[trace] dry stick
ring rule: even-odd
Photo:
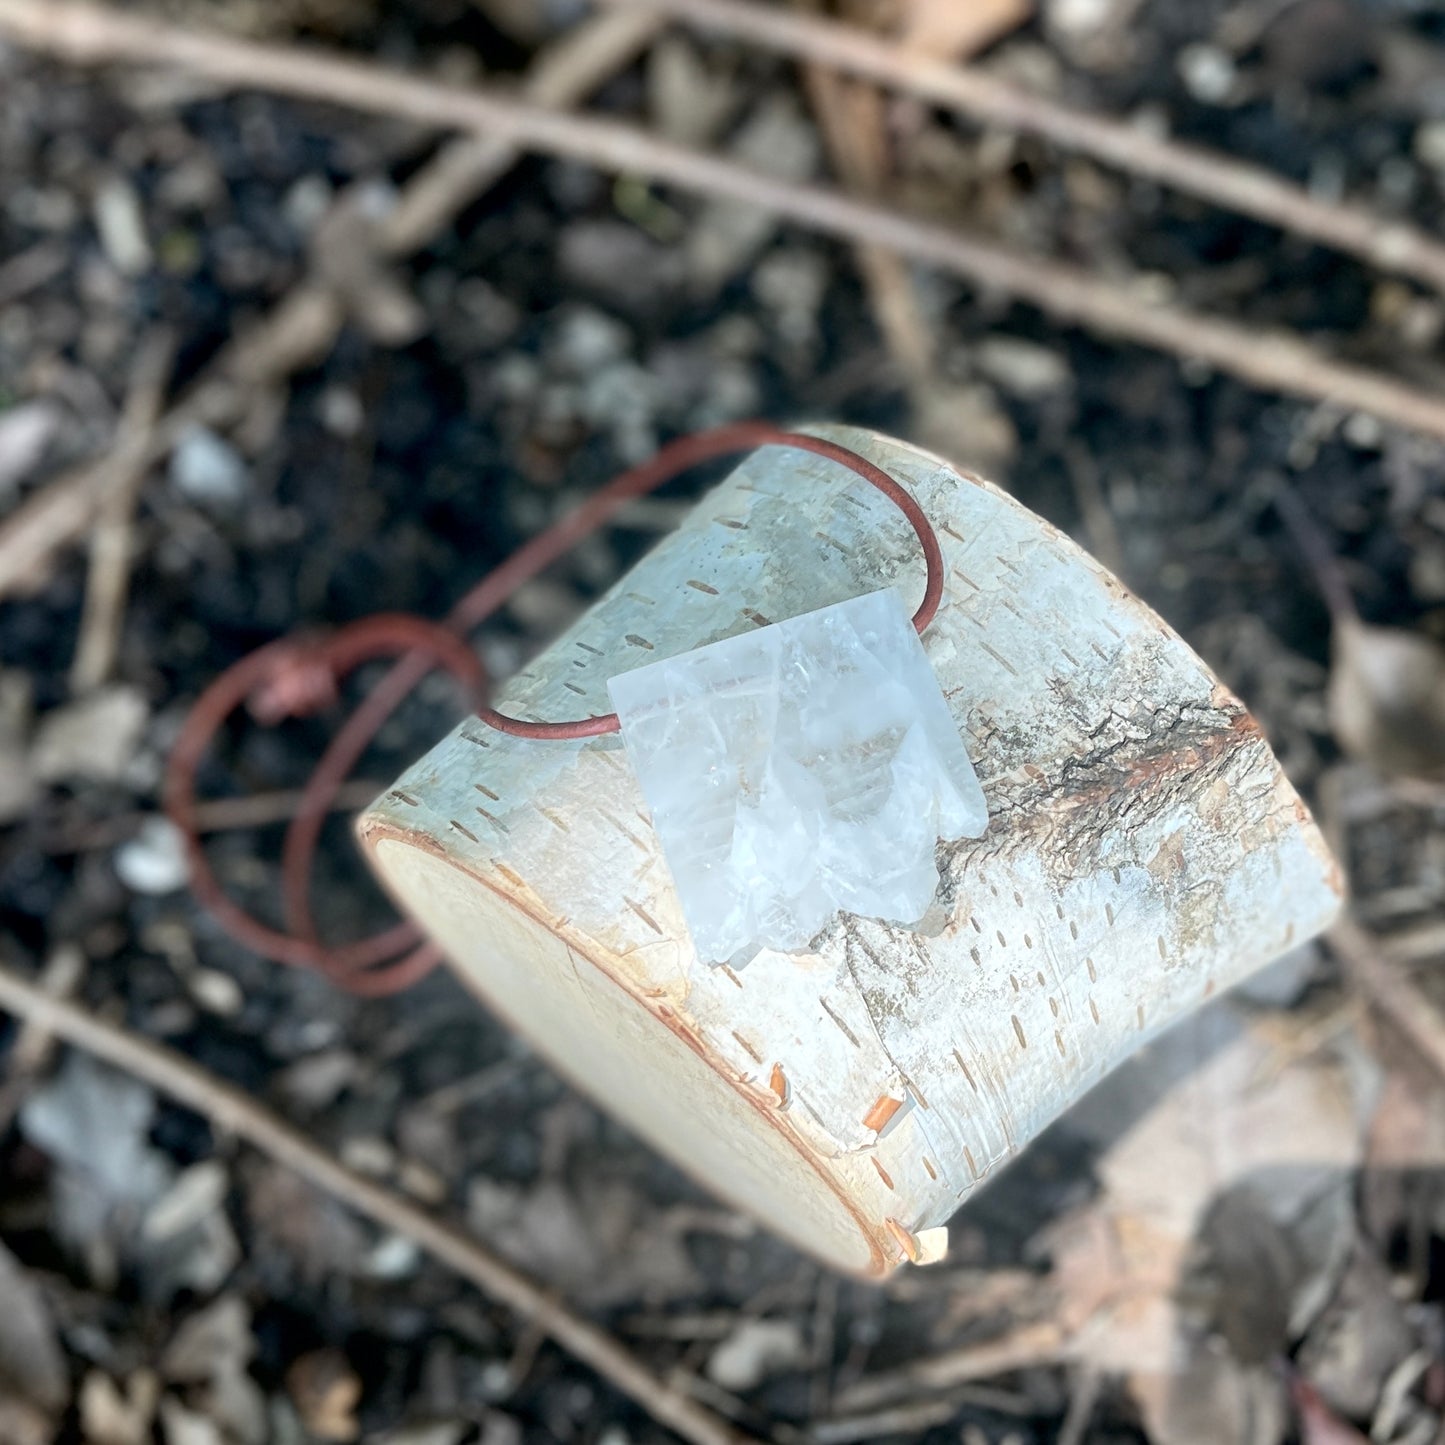
[[[11,512],[0,524],[0,597],[42,585],[50,559],[60,549],[74,541],[89,526],[111,483],[125,480],[110,467],[105,456],[61,474]],[[196,422],[226,419],[235,407],[230,384],[218,390],[195,392],[171,409],[152,429],[138,464],[148,468],[168,454],[187,427]]]
[[[831,155],[836,176],[855,195],[879,197],[886,173],[883,105],[880,93],[820,66],[806,66],[803,78],[815,117]],[[915,406],[934,375],[935,345],[905,260],[893,251],[861,242],[855,249],[857,263],[868,294],[875,320]]]
[[[915,1436],[929,1429],[946,1424],[960,1412],[965,1402],[960,1399],[933,1399],[911,1401],[868,1414],[821,1421],[813,1425],[809,1437],[819,1445],[849,1445],[886,1436]]]
[[[406,185],[393,212],[385,219],[379,241],[383,254],[394,260],[422,249],[467,206],[511,168],[519,156],[515,149],[495,140],[468,136],[452,141]],[[666,16],[643,10],[623,10],[573,27],[537,57],[522,84],[521,93],[536,104],[560,107],[572,107],[634,61],[665,24]]]
[[[1086,154],[1110,166],[1232,210],[1445,291],[1445,245],[1418,227],[1378,215],[1366,207],[1323,200],[1265,169],[1197,147],[1152,135],[1142,128],[1055,102],[982,70],[926,58],[854,26],[740,0],[594,0],[610,6],[661,13],[720,34],[865,78],[991,125],[1040,136],[1066,150]]]
[[[165,457],[189,425],[230,426],[244,411],[250,386],[273,383],[327,354],[346,317],[338,299],[308,275],[255,327],[230,344],[154,430],[143,463],[149,468]],[[468,136],[448,144],[408,182],[376,241],[384,256],[396,260],[417,250],[511,167],[518,155],[516,148],[492,139]],[[104,458],[67,472],[22,504],[0,526],[0,598],[42,579],[50,557],[85,531],[112,478]],[[664,23],[664,17],[641,11],[606,15],[577,26],[536,58],[523,83],[524,92],[549,104],[573,105],[634,58]],[[9,273],[9,264],[0,273],[0,283]]]
[[[720,157],[664,141],[638,127],[592,115],[566,114],[515,98],[406,76],[372,64],[316,51],[273,46],[184,29],[70,0],[0,0],[0,34],[80,63],[167,63],[231,87],[294,95],[426,125],[490,132],[512,144],[762,209],[838,239],[877,243],[1037,307],[1057,319],[1207,364],[1268,391],[1333,403],[1445,441],[1445,399],[1385,374],[1332,359],[1295,337],[1151,302],[1138,291],[1045,258],[1033,257],[822,188],[781,180]]]
[[[833,161],[837,180],[854,195],[885,200],[889,165],[884,93],[872,84],[845,76],[828,67],[809,62],[803,68],[804,87]],[[915,426],[926,434],[938,432],[938,417],[929,415],[929,401],[936,383],[936,339],[925,315],[905,258],[886,248],[860,242],[854,252],[875,319],[908,392]],[[972,55],[1024,21],[1027,6],[1011,0],[951,9],[944,23],[952,29],[948,39],[953,57]],[[906,42],[913,54],[930,37],[911,30]],[[926,25],[935,11],[923,5],[910,16]],[[811,13],[804,0],[800,0],[804,13]]]
[[[32,1080],[45,1068],[55,1045],[54,1035],[38,1021],[30,1020],[24,1024],[9,1050],[0,1091],[0,1135],[6,1131],[22,1104]],[[69,996],[78,992],[87,968],[87,959],[83,951],[75,944],[60,944],[42,967],[38,983],[39,989],[48,995]]]
[[[112,449],[105,460],[106,476],[102,484],[103,497],[90,540],[90,565],[76,651],[70,674],[71,691],[81,693],[102,685],[113,669],[120,643],[131,570],[135,509],[149,468],[152,434],[161,416],[174,349],[172,338],[159,332],[144,342],[136,359],[129,390]]]
[[[663,1382],[604,1330],[575,1314],[537,1283],[470,1238],[391,1191],[356,1174],[250,1097],[170,1050],[102,1020],[83,1007],[52,995],[0,966],[0,1009],[49,1031],[58,1038],[139,1079],[206,1117],[218,1129],[230,1132],[319,1189],[384,1228],[409,1238],[432,1256],[541,1331],[639,1405],[659,1423],[698,1445],[741,1445],[746,1438],[683,1392]]]
[[[840,1393],[837,1402],[839,1409],[862,1411],[879,1407],[929,1391],[944,1391],[962,1384],[1037,1366],[1063,1364],[1069,1356],[1069,1336],[1062,1326],[1048,1320],[1023,1325],[1002,1337],[961,1346],[933,1356],[922,1358],[894,1370],[865,1377]]]
[[[202,834],[262,827],[290,821],[299,809],[304,793],[300,788],[232,797],[217,797],[198,802],[195,812],[196,829]],[[66,856],[110,849],[136,835],[147,822],[165,817],[154,810],[138,810],[84,823],[64,823],[41,839],[40,851],[51,856]],[[338,789],[330,804],[332,812],[351,812],[366,806],[380,795],[388,784],[360,778],[349,782]]]
[[[1389,940],[1370,935],[1346,918],[1335,923],[1326,937],[1341,960],[1350,981],[1379,1013],[1385,1017],[1445,1080],[1445,1015],[1419,988],[1389,952]]]

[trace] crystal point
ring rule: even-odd
[[[937,841],[980,836],[988,826],[985,800],[950,712],[899,593],[888,588],[615,676],[608,686],[698,957],[718,963],[760,947],[798,952],[840,911],[905,924],[917,923],[935,897]]]

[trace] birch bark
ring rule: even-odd
[[[817,429],[874,460],[914,491],[939,530],[948,572],[943,607],[922,640],[989,798],[990,829],[983,839],[940,847],[941,898],[917,932],[845,914],[800,957],[763,953],[741,970],[701,967],[694,958],[642,800],[618,737],[560,743],[513,740],[470,719],[432,749],[360,820],[360,835],[380,878],[445,948],[460,977],[564,1074],[704,1184],[829,1265],[870,1276],[932,1249],[936,1227],[1095,1081],[1169,1023],[1327,925],[1340,903],[1339,871],[1254,721],[1175,633],[1063,534],[998,490],[913,447],[866,431]],[[915,538],[890,504],[821,457],[765,447],[704,498],[687,520],[504,691],[506,711],[550,719],[609,711],[605,681],[613,673],[890,584],[914,607],[924,579]]]

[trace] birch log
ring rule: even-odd
[[[917,932],[844,914],[805,956],[762,953],[742,969],[704,967],[695,958],[620,738],[558,743],[511,739],[469,719],[420,760],[362,817],[359,834],[384,884],[443,946],[462,980],[571,1080],[700,1181],[801,1248],[841,1270],[872,1276],[935,1251],[939,1227],[1037,1132],[1148,1038],[1212,995],[1328,925],[1340,902],[1339,871],[1253,720],[1168,626],[1066,537],[994,487],[910,446],[869,432],[818,429],[877,462],[917,495],[938,529],[948,569],[943,607],[922,640],[987,792],[991,824],[983,839],[940,846],[940,899]],[[830,462],[796,451],[765,447],[747,460],[668,538],[505,690],[503,707],[524,717],[561,718],[609,711],[605,681],[617,672],[890,584],[916,606],[925,580],[915,538],[890,504]]]

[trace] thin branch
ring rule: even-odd
[[[0,966],[0,1009],[46,1030],[58,1038],[142,1080],[229,1132],[381,1227],[410,1238],[427,1253],[541,1331],[649,1413],[655,1421],[697,1445],[744,1445],[744,1437],[712,1412],[652,1373],[640,1360],[605,1331],[571,1311],[543,1287],[470,1238],[395,1193],[359,1175],[247,1095],[179,1055],[121,1027],[105,1022],[83,1007],[50,994]]]
[[[1232,210],[1445,292],[1445,245],[1418,227],[1379,215],[1366,207],[1323,200],[1265,169],[1209,150],[1155,136],[1139,127],[1050,100],[981,69],[933,60],[857,27],[742,0],[594,0],[613,7],[665,14],[703,29],[852,74],[907,93],[990,125],[1043,137],[1066,151],[1083,153],[1107,165]]]
[[[854,195],[878,198],[885,192],[886,151],[883,98],[877,89],[857,84],[822,66],[810,65],[804,68],[803,81],[816,120],[830,154],[836,179]],[[917,408],[921,393],[934,377],[936,345],[905,260],[893,251],[866,243],[855,248],[857,262],[877,327]]]
[[[886,1437],[915,1437],[930,1429],[947,1424],[964,1409],[965,1400],[933,1398],[908,1402],[866,1414],[821,1421],[812,1426],[811,1437],[819,1445],[844,1445]]]
[[[45,1068],[55,1047],[54,1034],[35,1019],[24,1023],[9,1049],[0,1083],[0,1135],[6,1131],[21,1107],[32,1082]],[[46,962],[39,975],[37,988],[47,995],[69,997],[79,990],[89,963],[84,952],[75,944],[59,944]]]
[[[199,834],[258,828],[290,821],[299,809],[304,795],[301,789],[287,789],[232,797],[224,796],[203,800],[197,804],[194,819]],[[110,849],[137,835],[147,822],[165,816],[156,810],[140,809],[103,818],[61,822],[54,831],[43,834],[39,850],[49,856],[67,856]],[[385,790],[387,783],[358,778],[343,785],[330,802],[333,812],[352,812],[368,805]]]
[[[469,136],[452,141],[406,184],[396,206],[384,222],[380,239],[382,253],[392,259],[404,258],[423,248],[459,214],[510,169],[519,156],[514,149],[494,139]],[[535,103],[563,108],[579,103],[609,78],[630,65],[664,25],[666,16],[642,10],[623,10],[574,27],[537,56],[521,85],[521,93]]]
[[[513,97],[410,77],[369,63],[310,50],[279,47],[165,25],[139,16],[66,0],[0,0],[0,31],[22,43],[82,63],[172,64],[226,86],[298,96],[429,125],[488,132],[515,145],[762,209],[838,239],[876,243],[1037,307],[1057,320],[1207,364],[1262,389],[1334,404],[1445,440],[1445,399],[1378,371],[1332,359],[1296,337],[1150,302],[1141,289],[1105,281],[1082,270],[988,242],[820,187],[775,178],[730,160],[667,142],[641,128],[592,115],[566,114]]]
[[[915,1397],[924,1392],[949,1390],[965,1383],[993,1378],[1022,1369],[1066,1363],[1069,1356],[1070,1339],[1063,1326],[1051,1320],[1023,1324],[1005,1336],[960,1346],[935,1355],[923,1357],[891,1370],[862,1378],[838,1395],[839,1408],[861,1412]]]
[[[71,689],[79,694],[99,686],[108,678],[114,666],[122,634],[132,564],[134,517],[139,494],[148,472],[153,433],[162,413],[175,345],[169,335],[156,332],[143,343],[134,364],[130,386],[116,436],[106,460],[107,476],[102,486],[103,497],[90,541],[90,566],[76,651],[70,674]]]
[[[1289,483],[1280,478],[1274,489],[1274,504],[1315,579],[1332,618],[1339,624],[1359,620],[1359,614],[1338,556],[1332,551],[1319,525]]]

